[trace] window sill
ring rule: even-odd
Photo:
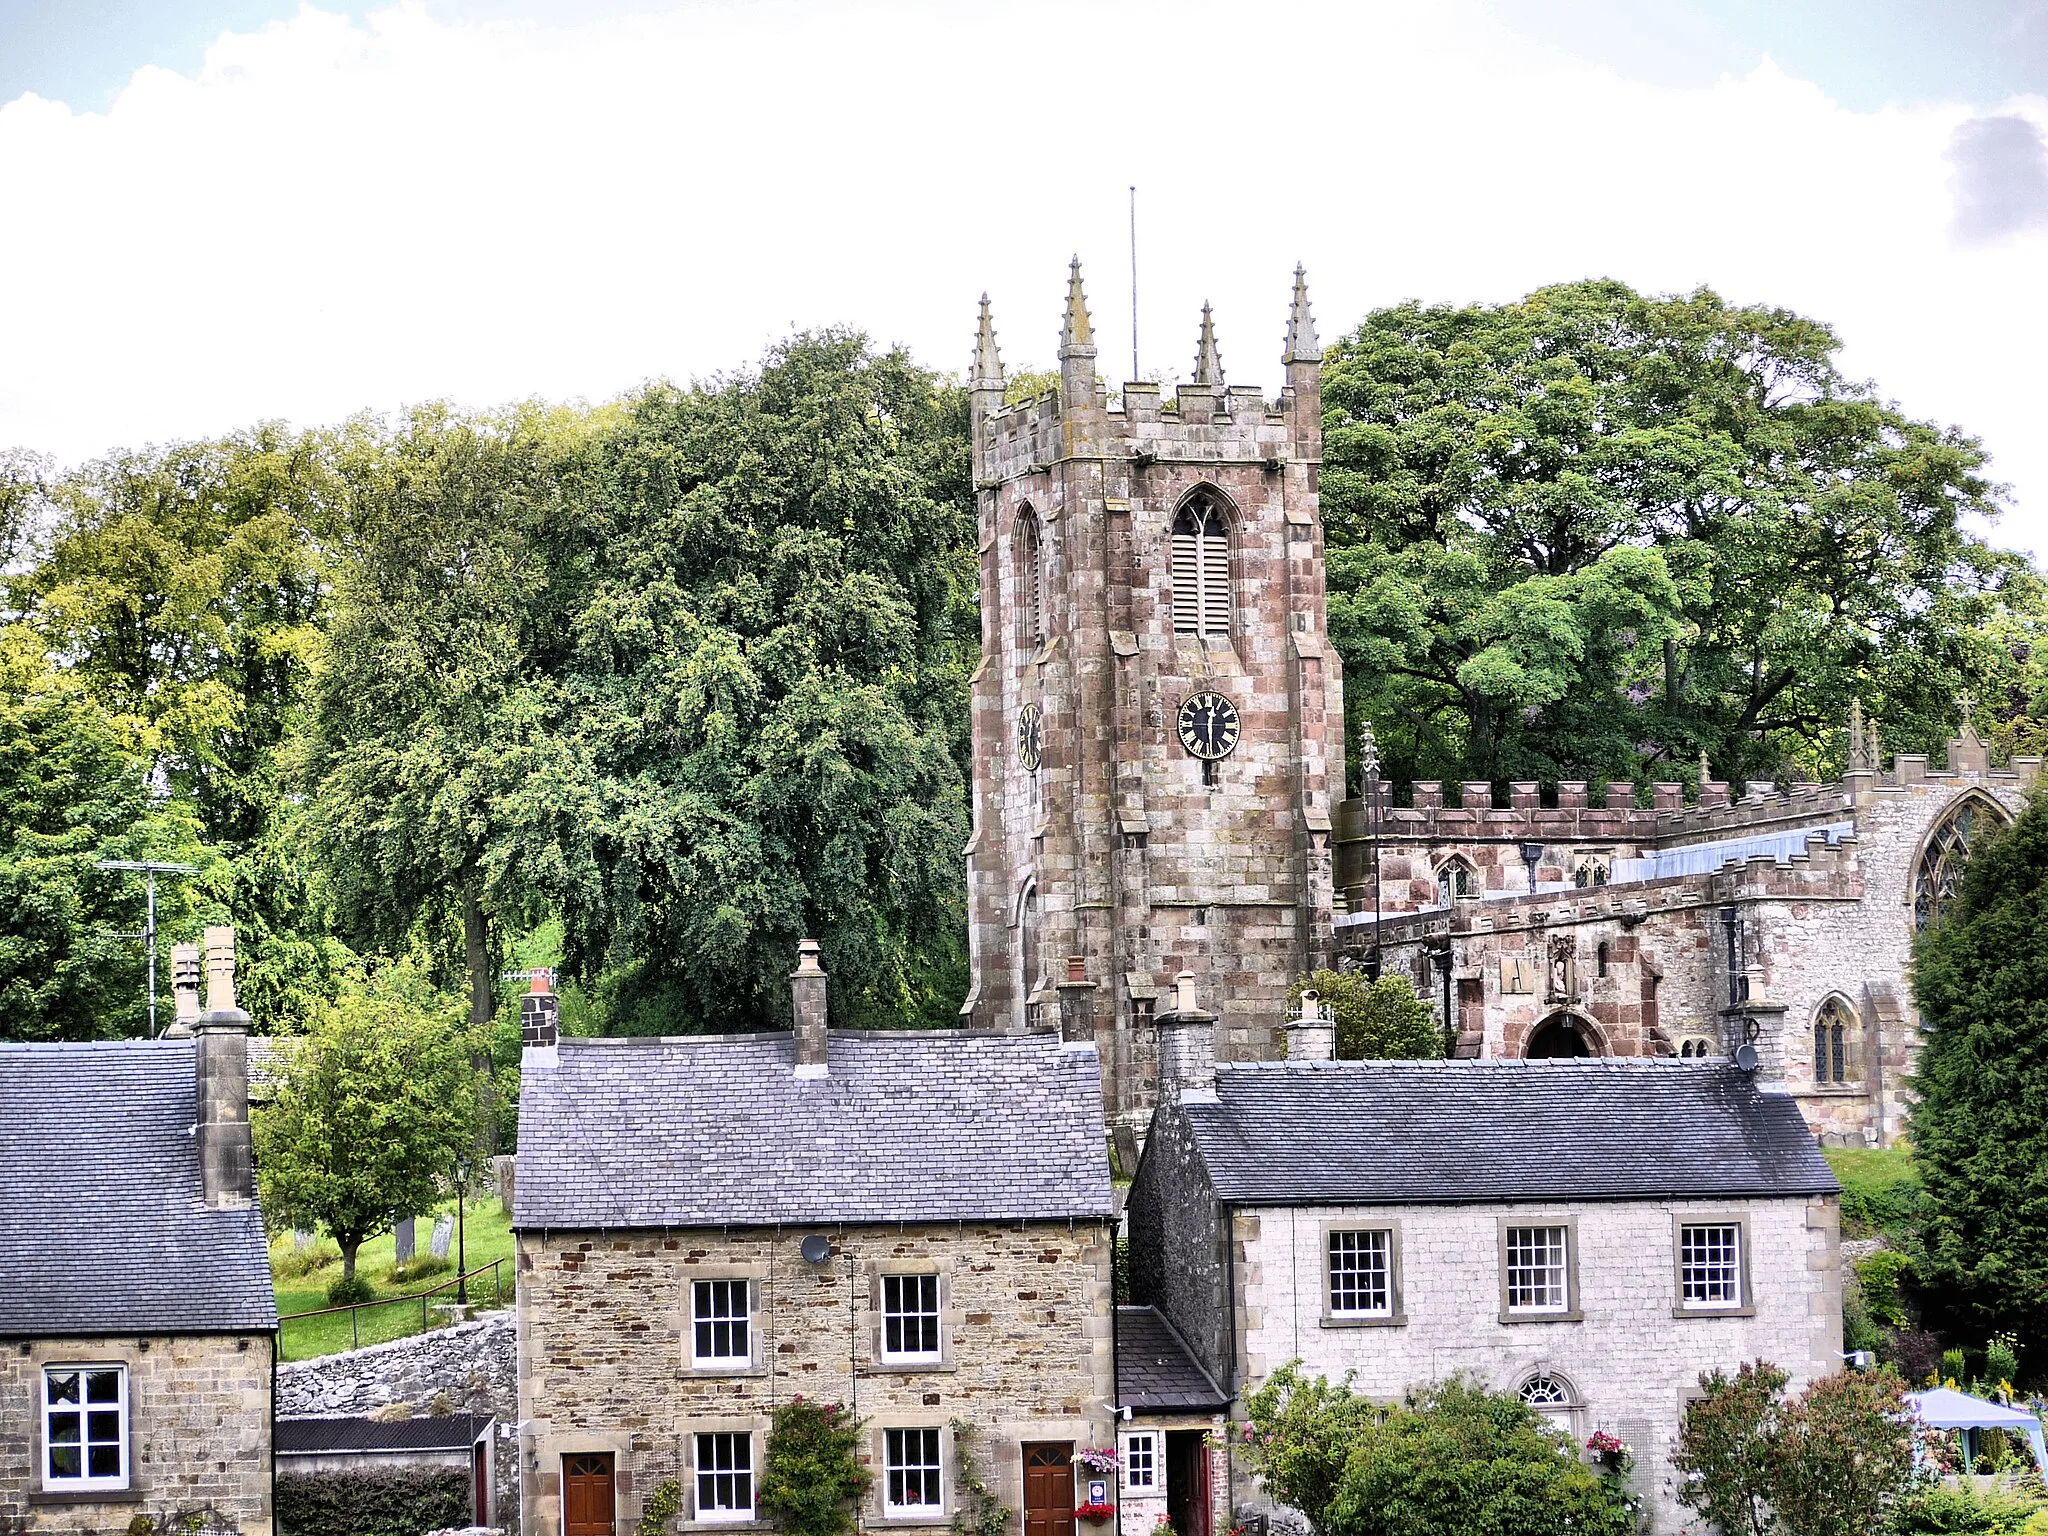
[[[1737,1307],[1717,1308],[1674,1306],[1671,1313],[1674,1318],[1709,1320],[1720,1318],[1743,1318],[1756,1316],[1754,1304]]]
[[[915,1526],[942,1527],[950,1524],[951,1514],[941,1508],[895,1511],[886,1511],[879,1516],[870,1516],[872,1522],[892,1527],[911,1527]]]
[[[1405,1314],[1396,1312],[1388,1315],[1360,1315],[1326,1314],[1319,1319],[1319,1327],[1326,1329],[1341,1329],[1406,1326]]]
[[[1583,1310],[1574,1309],[1569,1311],[1555,1312],[1500,1311],[1498,1321],[1504,1325],[1564,1323],[1575,1323],[1584,1321]]]
[[[32,1490],[27,1493],[26,1500],[30,1505],[78,1505],[124,1503],[142,1503],[146,1495],[139,1489],[131,1487],[126,1489],[103,1489],[76,1491],[54,1491]]]
[[[1846,1083],[1826,1083],[1813,1085],[1803,1091],[1811,1097],[1864,1098],[1869,1097],[1868,1090],[1860,1084]]]
[[[884,1375],[903,1376],[926,1374],[949,1374],[958,1372],[958,1365],[954,1360],[943,1358],[928,1360],[902,1360],[883,1358],[871,1362],[863,1368],[861,1374],[868,1376]]]
[[[749,1532],[771,1529],[771,1523],[761,1519],[758,1513],[750,1513],[744,1516],[733,1516],[728,1518],[695,1516],[682,1522],[686,1529]]]
[[[693,1378],[710,1378],[764,1376],[768,1373],[765,1365],[752,1362],[698,1362],[693,1360],[685,1362],[683,1369],[685,1374]]]

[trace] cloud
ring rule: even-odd
[[[1956,128],[1948,149],[1954,199],[1953,227],[1959,239],[1970,242],[1992,241],[2029,229],[2048,227],[2048,144],[2039,128],[2025,116],[2010,114],[1972,118]]]
[[[1126,187],[1138,184],[1141,369],[1188,368],[1203,299],[1211,298],[1232,381],[1276,386],[1291,270],[1304,259],[1326,337],[1399,299],[1504,301],[1543,283],[1597,274],[1660,292],[1711,284],[1733,301],[1780,303],[1831,322],[1847,340],[1845,363],[1921,415],[1983,433],[2023,500],[2004,537],[2048,548],[2048,388],[2027,361],[2048,351],[2047,232],[1961,246],[1950,239],[1949,142],[1972,111],[1959,106],[1853,112],[1768,62],[1703,88],[1645,84],[1527,39],[1476,0],[1366,6],[1347,0],[1049,0],[1024,8],[981,0],[706,0],[672,9],[552,7],[545,21],[446,16],[406,3],[354,20],[315,11],[216,42],[194,74],[142,69],[103,114],[23,96],[0,111],[0,438],[74,460],[118,444],[223,431],[269,416],[312,424],[423,399],[607,398],[653,375],[687,378],[743,366],[792,326],[851,322],[943,369],[967,364],[978,294],[990,291],[1007,363],[1045,366],[1054,356],[1068,254],[1081,252],[1107,374],[1130,365]]]

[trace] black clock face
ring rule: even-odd
[[[1241,731],[1241,723],[1237,709],[1227,697],[1212,692],[1193,694],[1182,702],[1177,719],[1179,737],[1185,750],[1198,759],[1213,761],[1227,756],[1237,744]]]
[[[1020,762],[1027,770],[1034,771],[1040,766],[1042,747],[1042,718],[1040,706],[1034,703],[1022,706],[1017,718],[1018,752]]]

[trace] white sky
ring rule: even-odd
[[[74,461],[116,445],[223,431],[270,416],[311,424],[436,396],[479,406],[521,396],[607,398],[653,375],[688,379],[747,364],[790,327],[851,322],[948,370],[967,364],[976,297],[989,290],[1007,364],[1045,366],[1054,353],[1067,256],[1082,255],[1106,375],[1128,367],[1127,186],[1138,183],[1142,369],[1187,370],[1201,301],[1211,298],[1230,378],[1274,387],[1291,267],[1303,259],[1325,339],[1399,298],[1505,301],[1541,283],[1597,275],[1664,292],[1707,282],[1733,301],[1781,303],[1835,324],[1848,343],[1844,362],[1911,411],[1982,435],[2016,498],[1997,540],[2048,553],[2048,218],[2021,206],[1996,239],[1955,235],[1950,143],[1970,118],[2015,113],[2048,128],[2048,97],[1852,111],[1768,62],[1704,88],[1644,82],[1533,41],[1479,4],[1192,4],[1168,5],[716,4],[646,18],[615,11],[550,23],[448,18],[407,4],[355,21],[314,11],[214,43],[196,76],[144,67],[102,114],[23,95],[0,111],[0,438]]]

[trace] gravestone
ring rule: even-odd
[[[394,1225],[395,1261],[402,1264],[414,1256],[416,1246],[415,1217],[407,1216]]]
[[[455,1217],[449,1213],[442,1213],[436,1217],[430,1240],[430,1255],[437,1259],[444,1259],[448,1256],[455,1228]]]

